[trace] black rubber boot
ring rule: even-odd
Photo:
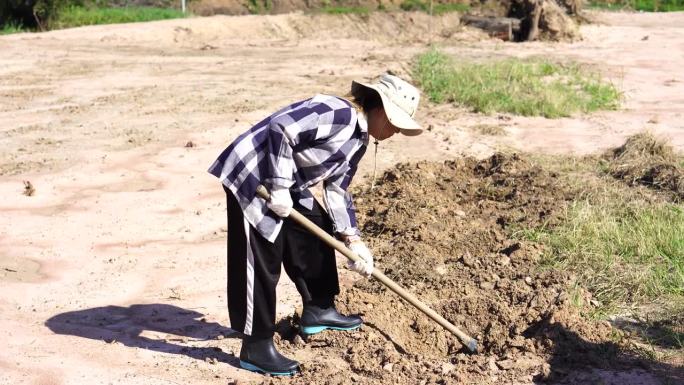
[[[352,330],[360,327],[363,322],[361,318],[357,315],[349,316],[343,316],[336,310],[334,306],[322,307],[309,304],[304,306],[300,322],[301,332],[306,336],[318,333],[326,329],[341,330]]]
[[[295,374],[299,369],[299,363],[280,354],[276,349],[273,342],[272,337],[266,338],[257,338],[248,336],[243,339],[242,347],[239,355],[241,367],[248,370],[273,375],[289,376]]]

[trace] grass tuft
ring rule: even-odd
[[[418,56],[414,70],[414,76],[432,101],[437,103],[454,102],[471,108],[475,111],[489,114],[497,112],[506,112],[526,116],[541,116],[552,118],[569,116],[575,113],[618,108],[621,94],[613,84],[605,81],[596,73],[588,71],[576,64],[557,64],[541,60],[528,60],[510,59],[487,63],[458,62],[435,49]]]
[[[467,4],[453,3],[448,3],[444,4],[433,4],[433,14],[438,15],[450,12],[464,12],[468,11],[471,7]],[[400,3],[400,8],[405,11],[417,11],[430,12],[430,5],[429,1],[419,0],[405,0]]]
[[[592,0],[590,3],[590,7],[599,9],[618,10],[630,9],[638,11],[651,12],[667,12],[684,11],[684,0]]]
[[[0,30],[0,35],[14,34],[15,33],[25,32],[24,28],[19,24],[13,23],[9,22],[11,23],[4,24]]]
[[[52,26],[53,29],[78,27],[78,26],[108,24],[140,22],[169,19],[182,18],[187,16],[180,11],[173,9],[146,7],[106,8],[72,7],[68,7],[61,10],[58,15]]]
[[[553,253],[549,255],[549,261],[564,267],[572,266],[580,273],[592,292],[604,303],[636,301],[646,298],[655,299],[662,295],[684,295],[684,211],[679,207],[670,204],[654,207],[642,207],[605,202],[597,204],[581,200],[571,206],[568,224],[542,237],[552,247]]]
[[[628,303],[659,300],[668,297],[684,299],[684,208],[680,205],[664,202],[651,202],[626,193],[626,187],[601,181],[596,187],[583,187],[582,197],[570,205],[564,223],[554,228],[530,230],[525,233],[526,238],[544,243],[548,248],[544,258],[547,265],[557,268],[574,270],[582,282],[603,305],[608,307]]]
[[[365,7],[356,7],[334,6],[325,6],[327,7],[320,8],[320,12],[328,14],[356,14],[365,15],[369,14],[370,10]]]
[[[672,146],[664,139],[660,139],[647,132],[630,136],[623,145],[608,152],[603,158],[604,163],[601,164],[603,170],[618,179],[624,180],[627,184],[632,185],[642,184],[657,189],[672,192],[677,200],[684,201],[684,169],[681,165],[684,159],[676,154]]]

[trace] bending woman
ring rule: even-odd
[[[353,82],[350,100],[335,96],[319,94],[281,109],[246,131],[224,150],[208,171],[220,179],[227,196],[228,236],[228,304],[231,328],[244,334],[239,363],[245,369],[276,375],[288,375],[298,371],[299,363],[281,355],[272,343],[275,327],[276,289],[282,264],[302,297],[303,309],[300,325],[302,333],[313,334],[326,329],[351,331],[362,324],[361,317],[340,315],[334,307],[334,298],[340,292],[334,250],[287,217],[293,207],[317,225],[338,238],[362,258],[364,262],[348,265],[352,269],[368,277],[373,269],[373,256],[362,240],[357,224],[353,202],[347,190],[368,145],[369,135],[378,141],[386,139],[399,132],[411,136],[419,134],[423,131],[413,119],[420,99],[417,89],[396,76],[383,75],[377,84]],[[308,188],[323,182],[325,209],[316,201]],[[256,196],[256,189],[262,183],[271,193],[270,203]]]

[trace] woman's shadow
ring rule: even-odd
[[[169,342],[186,342],[190,339],[203,341],[225,338],[241,338],[240,333],[214,322],[205,322],[202,313],[165,304],[135,304],[127,307],[115,306],[108,306],[62,313],[52,317],[45,322],[46,326],[56,334],[71,335],[110,342],[116,341],[126,346],[134,347],[167,353],[179,354],[201,360],[215,360],[238,367],[238,359],[231,353],[224,352],[218,347],[194,347]],[[159,332],[172,335],[162,339],[149,338],[142,336],[143,331]]]

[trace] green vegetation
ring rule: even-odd
[[[181,18],[187,16],[180,11],[172,9],[145,7],[115,8],[98,8],[76,7],[69,7],[60,11],[52,25],[53,29],[75,27],[87,25],[92,25],[122,23],[140,22],[166,19]]]
[[[684,206],[672,191],[655,190],[652,186],[635,186],[620,175],[609,172],[615,165],[632,170],[648,173],[641,165],[658,163],[676,157],[678,162],[684,159],[681,154],[676,154],[669,143],[660,140],[647,133],[639,133],[628,138],[624,144],[597,158],[555,158],[540,156],[538,162],[550,171],[555,172],[576,198],[569,206],[560,224],[532,229],[521,229],[519,233],[523,238],[543,243],[546,247],[543,261],[546,266],[576,272],[579,286],[588,288],[602,304],[595,315],[610,311],[614,306],[639,305],[653,302],[666,304],[673,309],[684,309]],[[675,310],[674,314],[683,314]],[[676,178],[676,173],[669,176]]]
[[[271,0],[248,0],[247,7],[250,13],[254,14],[267,13],[273,8],[273,4]]]
[[[36,0],[32,2],[27,2],[20,0],[6,0],[7,2],[0,5],[0,33],[13,33],[22,30],[30,31],[56,29],[101,24],[138,22],[186,17],[181,11],[171,8],[135,7],[115,7],[122,2],[111,0]],[[259,0],[261,1],[270,2],[270,0]]]
[[[365,15],[369,14],[370,10],[365,7],[355,7],[333,6],[327,6],[320,9],[320,13],[335,14],[358,14]]]
[[[496,112],[506,112],[527,116],[542,116],[552,118],[568,116],[577,112],[588,112],[605,109],[618,109],[621,94],[613,84],[602,80],[598,74],[588,71],[576,64],[557,64],[541,60],[528,60],[510,59],[487,63],[457,62],[446,55],[434,49],[417,57],[414,75],[430,99],[435,103],[455,102],[472,108],[476,111],[488,114]]]
[[[629,9],[631,8],[625,4],[616,2],[595,1],[591,1],[588,5],[589,8],[604,10],[617,11]]]
[[[665,295],[684,296],[684,210],[679,206],[672,204],[648,204],[622,201],[619,193],[613,196],[596,196],[575,202],[570,207],[566,223],[550,231],[533,232],[527,235],[551,247],[546,257],[549,264],[565,269],[570,268],[578,273],[581,279],[600,301],[607,304],[648,299],[653,300]]]
[[[433,4],[433,14],[437,15],[449,12],[463,12],[468,11],[471,7],[467,4],[453,3],[449,3],[443,4],[439,3],[437,4]],[[400,4],[400,8],[405,11],[419,11],[430,12],[430,2],[422,0],[405,0]]]
[[[590,2],[590,7],[597,8],[615,10],[630,9],[638,11],[653,12],[663,12],[684,11],[684,0],[618,0],[614,1],[608,0],[594,0]]]
[[[25,31],[20,24],[10,23],[9,24],[5,24],[0,30],[0,35],[4,35],[16,33],[23,32]]]

